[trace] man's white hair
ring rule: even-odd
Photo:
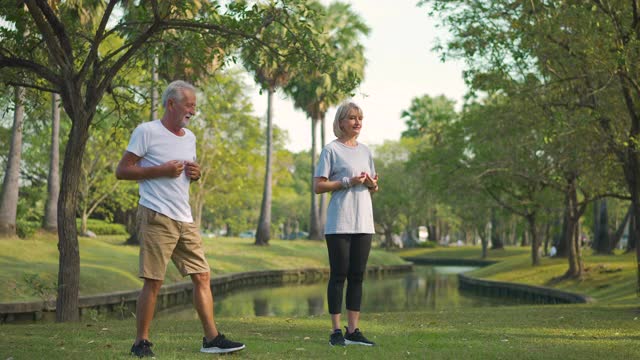
[[[195,92],[196,90],[194,86],[187,82],[182,80],[177,80],[170,83],[164,91],[162,95],[162,104],[165,109],[169,99],[174,99],[178,102],[182,100],[183,96],[183,90],[189,90]]]

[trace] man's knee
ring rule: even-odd
[[[145,278],[144,281],[143,290],[154,295],[158,294],[163,283],[163,281],[162,280],[158,280]]]
[[[208,272],[203,272],[205,273],[201,273],[191,274],[191,278],[194,284],[202,286],[210,286],[210,273]]]

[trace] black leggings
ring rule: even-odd
[[[360,311],[363,278],[371,246],[372,234],[325,234],[328,251],[330,266],[330,277],[328,285],[327,294],[329,310],[330,314],[341,314],[343,291],[345,279],[348,280],[346,298],[346,306],[347,310],[356,311]]]

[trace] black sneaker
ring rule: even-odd
[[[355,329],[353,333],[349,333],[347,326],[346,329],[346,334],[344,337],[345,344],[349,345],[352,344],[360,345],[371,346],[375,345],[375,343],[369,340],[362,334],[358,328]]]
[[[237,351],[241,350],[245,348],[244,344],[226,339],[224,335],[220,333],[217,337],[210,341],[207,341],[206,338],[203,338],[203,345],[200,351],[206,353],[228,353]]]
[[[341,330],[340,329],[336,329],[330,336],[329,344],[332,346],[345,346],[345,338],[344,338]]]
[[[150,357],[154,358],[156,356],[155,355],[151,349],[153,345],[152,343],[145,339],[141,340],[138,344],[134,344],[131,349],[131,355],[134,355],[141,358],[144,357]]]

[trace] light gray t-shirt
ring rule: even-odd
[[[354,234],[358,233],[375,234],[371,196],[366,185],[356,185],[346,189],[342,189],[332,192],[331,199],[328,207],[325,228],[325,234]],[[326,178],[330,181],[339,181],[344,177],[353,177],[365,172],[372,177],[376,176],[372,153],[366,145],[359,143],[353,148],[335,140],[325,146],[321,153],[320,157],[314,176]]]
[[[196,139],[194,134],[184,127],[184,136],[177,136],[164,127],[160,120],[142,123],[133,132],[126,150],[142,158],[139,164],[142,168],[159,165],[171,160],[196,161]],[[166,177],[147,179],[139,181],[139,191],[140,197],[139,204],[178,221],[192,223],[193,219],[189,202],[189,192],[190,180],[184,171],[178,178]]]

